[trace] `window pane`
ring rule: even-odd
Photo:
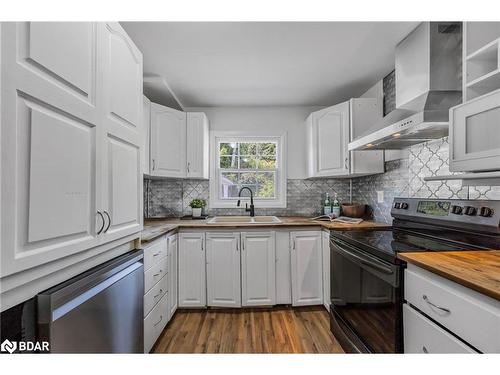
[[[231,168],[236,169],[238,168],[238,164],[237,163],[238,159],[237,156],[220,156],[220,168]]]
[[[258,187],[256,196],[260,198],[273,198],[276,196],[275,181],[275,172],[260,172],[256,174],[256,178]]]
[[[258,166],[259,169],[276,169],[276,160],[274,157],[270,157],[264,156],[260,158]]]
[[[239,174],[239,184],[242,185],[255,185],[257,182],[256,177],[256,173],[252,172],[243,172]]]
[[[255,143],[240,142],[240,147],[239,154],[242,155],[256,155],[257,153],[257,144]]]
[[[240,168],[243,169],[256,169],[258,164],[258,161],[256,157],[254,156],[241,156],[240,159]]]
[[[261,155],[272,156],[276,156],[276,143],[260,143],[259,146],[259,154]]]
[[[239,189],[238,188],[238,173],[221,173],[220,184],[220,196],[222,199],[226,198],[237,197]]]
[[[237,153],[237,143],[220,143],[219,150],[221,156],[228,155],[226,156],[236,155]]]

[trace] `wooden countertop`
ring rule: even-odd
[[[306,217],[279,217],[282,223],[250,224],[236,224],[232,223],[216,224],[206,224],[206,220],[182,220],[177,218],[155,219],[148,219],[144,220],[144,227],[142,233],[142,243],[148,242],[162,235],[174,230],[181,228],[204,229],[237,228],[251,228],[274,227],[296,227],[313,226],[333,230],[365,230],[382,229],[391,228],[390,224],[368,220],[362,222],[358,224],[348,224],[320,221],[314,221]]]
[[[486,295],[495,299],[500,300],[500,250],[492,250],[490,251],[460,251],[438,252],[400,253],[398,257],[407,262],[413,264]]]

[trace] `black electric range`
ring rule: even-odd
[[[331,329],[345,350],[351,352],[397,353],[403,351],[402,322],[403,284],[403,271],[406,263],[397,258],[397,254],[403,252],[481,250],[500,249],[500,201],[452,200],[403,198],[395,198],[391,212],[393,219],[393,227],[389,230],[332,232],[330,243],[331,303]]]

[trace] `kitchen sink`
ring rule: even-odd
[[[281,223],[281,220],[275,216],[257,216],[253,217],[247,216],[217,216],[207,220],[207,224],[215,225],[216,224],[276,224]]]

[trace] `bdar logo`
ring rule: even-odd
[[[17,348],[17,344],[16,342],[12,342],[7,339],[0,345],[0,350],[3,352],[8,352],[12,354]]]

